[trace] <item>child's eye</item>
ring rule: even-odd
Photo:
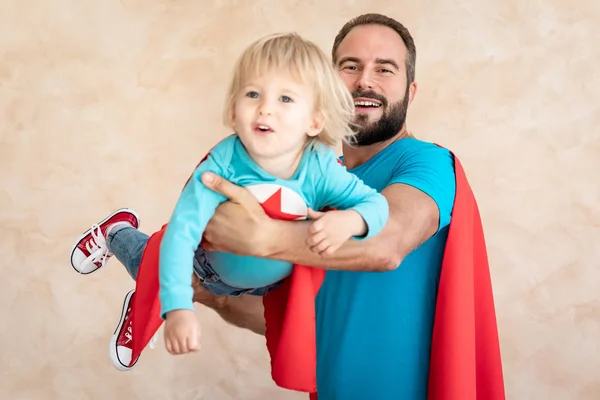
[[[281,99],[284,102],[292,102],[292,99],[288,96],[282,96]]]
[[[247,93],[246,96],[252,98],[256,98],[260,95],[255,91],[251,91]]]

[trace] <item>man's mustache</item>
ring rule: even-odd
[[[388,105],[387,99],[383,96],[373,91],[364,91],[356,90],[352,92],[353,99],[354,98],[370,98],[376,100],[378,100],[384,107]]]

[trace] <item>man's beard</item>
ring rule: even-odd
[[[399,133],[405,123],[408,105],[408,87],[404,96],[401,101],[388,105],[387,99],[381,95],[373,91],[363,91],[357,90],[352,93],[353,98],[370,98],[380,101],[384,111],[380,118],[376,121],[369,123],[369,114],[356,114],[353,129],[356,133],[353,142],[355,146],[367,146],[386,141],[392,138]]]

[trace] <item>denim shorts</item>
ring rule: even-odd
[[[229,285],[221,280],[221,279],[211,266],[203,248],[200,245],[195,252],[194,263],[194,272],[206,290],[215,295],[219,295],[235,296],[246,295],[263,296],[280,286],[282,281],[276,282],[265,287],[245,289],[237,288]]]

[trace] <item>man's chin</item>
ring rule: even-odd
[[[379,117],[371,116],[372,115],[359,114],[354,118],[353,123],[358,126],[364,129],[364,128],[368,128],[373,125],[378,121]]]
[[[366,119],[371,120],[375,119],[375,120],[380,118],[382,114],[382,110],[381,109],[361,110],[356,110],[355,108],[355,116],[359,119]]]

